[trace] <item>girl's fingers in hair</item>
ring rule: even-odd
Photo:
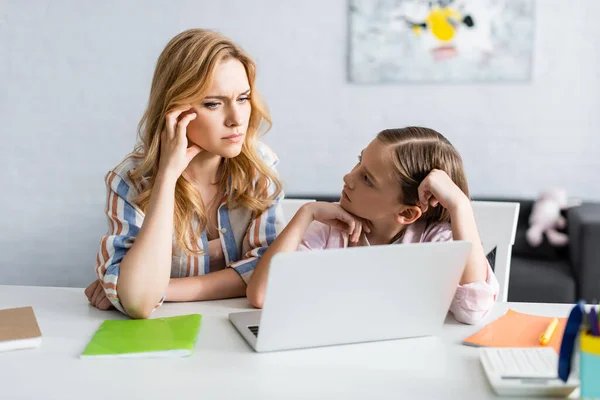
[[[429,174],[419,186],[418,189],[418,193],[419,203],[422,205],[427,206],[429,203],[429,199],[432,195],[429,182]],[[426,207],[423,211],[424,212],[426,211]]]
[[[427,211],[430,204],[430,200],[432,196],[430,192],[421,192],[420,190],[419,195],[419,205],[422,210],[423,213]]]
[[[433,207],[437,207],[439,203],[439,202],[433,195],[429,200],[429,205]]]

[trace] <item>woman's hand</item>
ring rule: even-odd
[[[418,189],[419,201],[423,213],[426,212],[429,206],[436,207],[440,204],[445,208],[452,211],[461,205],[469,202],[468,198],[456,184],[450,178],[445,171],[434,169],[427,176],[420,185]]]
[[[187,127],[190,122],[198,116],[195,112],[191,112],[179,118],[182,114],[192,109],[192,105],[185,105],[175,109],[167,114],[165,128],[161,134],[161,143],[159,167],[159,173],[167,175],[175,180],[179,178],[193,158],[203,150],[195,144],[189,144],[187,137]]]
[[[100,281],[101,280],[96,280],[90,285],[86,288],[84,292],[88,299],[91,304],[95,307],[101,310],[107,310],[113,306],[110,301],[106,296],[105,292]]]
[[[337,228],[347,233],[351,242],[358,242],[362,231],[371,232],[366,221],[349,213],[338,204],[325,202],[312,202],[304,205],[311,213],[312,219]]]

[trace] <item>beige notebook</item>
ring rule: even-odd
[[[41,333],[32,307],[15,308],[0,310],[0,351],[6,351],[30,348],[38,347],[41,343]]]

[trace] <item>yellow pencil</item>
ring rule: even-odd
[[[545,331],[540,337],[540,344],[544,346],[548,345],[555,330],[557,326],[558,322],[558,318],[553,318]]]

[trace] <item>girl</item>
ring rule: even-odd
[[[362,152],[357,165],[344,178],[344,187],[339,204],[315,202],[302,206],[287,226],[262,257],[247,288],[247,297],[254,306],[262,308],[270,260],[276,253],[293,251],[361,246],[457,240],[472,241],[472,248],[450,309],[459,322],[474,323],[486,314],[492,307],[498,292],[498,283],[487,261],[476,226],[461,158],[450,142],[434,130],[418,127],[382,131]]]
[[[153,310],[164,301],[192,301],[242,296],[258,260],[283,226],[283,216],[278,204],[283,195],[280,182],[273,169],[278,159],[268,148],[257,141],[263,121],[270,127],[270,119],[266,108],[255,89],[255,64],[242,49],[218,33],[196,29],[183,32],[170,41],[158,59],[152,83],[148,106],[139,124],[140,142],[136,149],[106,175],[109,234],[101,239],[96,268],[98,279],[84,291],[91,303],[102,310],[113,306],[135,318],[147,318]]]

